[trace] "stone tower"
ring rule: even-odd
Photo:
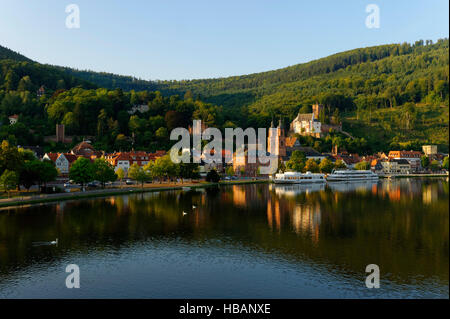
[[[274,136],[275,150],[275,154],[282,157],[286,156],[286,140],[285,131],[281,120],[280,118],[278,126],[276,129],[276,135]],[[272,130],[269,129],[268,142],[267,141],[268,152],[270,152],[272,144]],[[272,120],[270,128],[274,128],[274,125]]]
[[[65,126],[62,124],[56,124],[56,142],[59,142],[64,143],[65,141]]]
[[[316,119],[320,118],[319,117],[320,112],[323,110],[324,106],[320,104],[317,103],[313,105],[312,108],[315,120]]]

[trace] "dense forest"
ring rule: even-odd
[[[75,141],[87,136],[105,150],[167,148],[170,129],[179,126],[187,127],[193,118],[199,118],[211,125],[221,127],[268,127],[272,118],[283,117],[286,127],[299,111],[310,112],[312,103],[318,102],[327,106],[320,119],[325,123],[343,121],[343,128],[355,138],[333,133],[323,139],[303,138],[301,143],[313,146],[321,151],[329,151],[331,144],[335,143],[349,150],[365,153],[398,148],[419,149],[423,143],[437,143],[442,151],[448,151],[449,59],[449,39],[442,39],[433,44],[430,40],[413,43],[394,44],[351,50],[306,63],[268,72],[224,78],[181,81],[147,81],[129,77],[40,64],[0,46],[0,120],[3,125],[0,129],[0,137],[16,144],[43,144],[44,136],[54,134],[54,123],[65,123],[68,134],[75,136]],[[18,124],[9,127],[7,117],[12,114],[18,114],[20,119]],[[46,93],[39,97],[37,91],[43,85]],[[142,113],[132,107],[146,105]],[[64,146],[50,144],[46,147],[55,148]]]

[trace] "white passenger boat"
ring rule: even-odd
[[[330,182],[338,181],[338,182],[361,181],[374,180],[378,180],[378,175],[375,173],[369,170],[333,170],[331,174],[327,176],[327,181]]]
[[[274,183],[281,184],[296,184],[317,183],[323,183],[327,180],[325,180],[325,175],[323,174],[319,174],[308,172],[304,173],[294,172],[287,172],[283,173],[275,174],[275,177],[273,179]]]

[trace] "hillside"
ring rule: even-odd
[[[344,128],[354,135],[365,138],[381,147],[380,138],[391,141],[395,137],[401,142],[413,141],[415,145],[428,142],[439,144],[442,150],[448,151],[448,132],[449,44],[448,39],[443,39],[435,43],[419,41],[413,44],[403,43],[356,49],[340,53],[310,62],[272,71],[247,75],[213,79],[151,82],[110,74],[101,74],[85,71],[66,71],[105,87],[141,90],[145,88],[157,90],[167,95],[178,94],[182,96],[186,94],[223,107],[225,119],[239,126],[268,126],[272,117],[282,116],[288,121],[292,120],[301,108],[308,110],[309,106],[317,101],[328,106],[325,122],[331,118],[337,107],[340,118],[344,123]],[[407,131],[400,128],[406,126],[402,122],[403,106],[408,103],[414,103],[418,106],[414,113],[415,117]],[[435,106],[437,110],[430,112],[419,105]],[[370,132],[358,128],[371,126]],[[362,116],[355,116],[356,112]]]
[[[344,128],[354,136],[365,139],[367,151],[383,150],[391,146],[418,148],[425,143],[439,143],[441,151],[448,151],[449,51],[448,38],[435,43],[419,41],[413,44],[392,44],[351,50],[313,61],[267,72],[223,78],[182,81],[146,81],[127,76],[78,70],[36,63],[10,50],[0,47],[0,101],[5,92],[35,91],[40,85],[45,85],[50,91],[70,90],[69,98],[77,100],[75,94],[92,95],[88,92],[72,90],[76,87],[91,89],[102,87],[113,91],[106,96],[117,95],[116,87],[126,91],[160,91],[163,96],[149,92],[138,95],[132,92],[124,94],[128,102],[121,105],[115,105],[111,120],[117,120],[117,111],[128,109],[137,102],[151,105],[151,116],[167,117],[167,113],[181,123],[189,122],[195,112],[212,126],[267,127],[273,117],[283,117],[286,124],[294,118],[299,111],[308,112],[313,103],[320,102],[326,106],[326,112],[320,116],[323,122],[343,121]],[[186,102],[191,101],[187,113],[178,103],[179,98],[168,98],[175,95],[184,96]],[[48,111],[40,114],[42,120],[61,121],[64,114],[52,117]],[[92,127],[85,132],[82,127],[76,130],[76,134],[94,134],[95,122]],[[13,108],[3,101],[3,116],[12,112]],[[73,106],[67,106],[58,111],[73,113]],[[99,115],[95,112],[88,116],[94,123]],[[126,135],[131,132],[122,125],[122,133]],[[141,114],[142,120],[149,121],[148,114]],[[167,122],[161,127],[170,128],[171,124]],[[100,112],[101,108],[95,107],[96,112]],[[55,99],[48,101],[53,105]],[[50,105],[47,110],[55,109]],[[188,118],[180,120],[182,115]],[[310,141],[316,144],[322,141]]]

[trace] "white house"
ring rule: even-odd
[[[290,130],[301,135],[310,135],[320,137],[321,131],[321,122],[315,117],[314,113],[308,113],[304,114],[298,114],[291,124]]]
[[[9,116],[10,125],[13,125],[17,123],[19,116],[17,114]]]
[[[47,153],[43,156],[43,160],[50,160],[54,162],[57,169],[59,173],[65,175],[69,173],[70,168],[72,164],[78,157],[75,155],[68,153]]]

